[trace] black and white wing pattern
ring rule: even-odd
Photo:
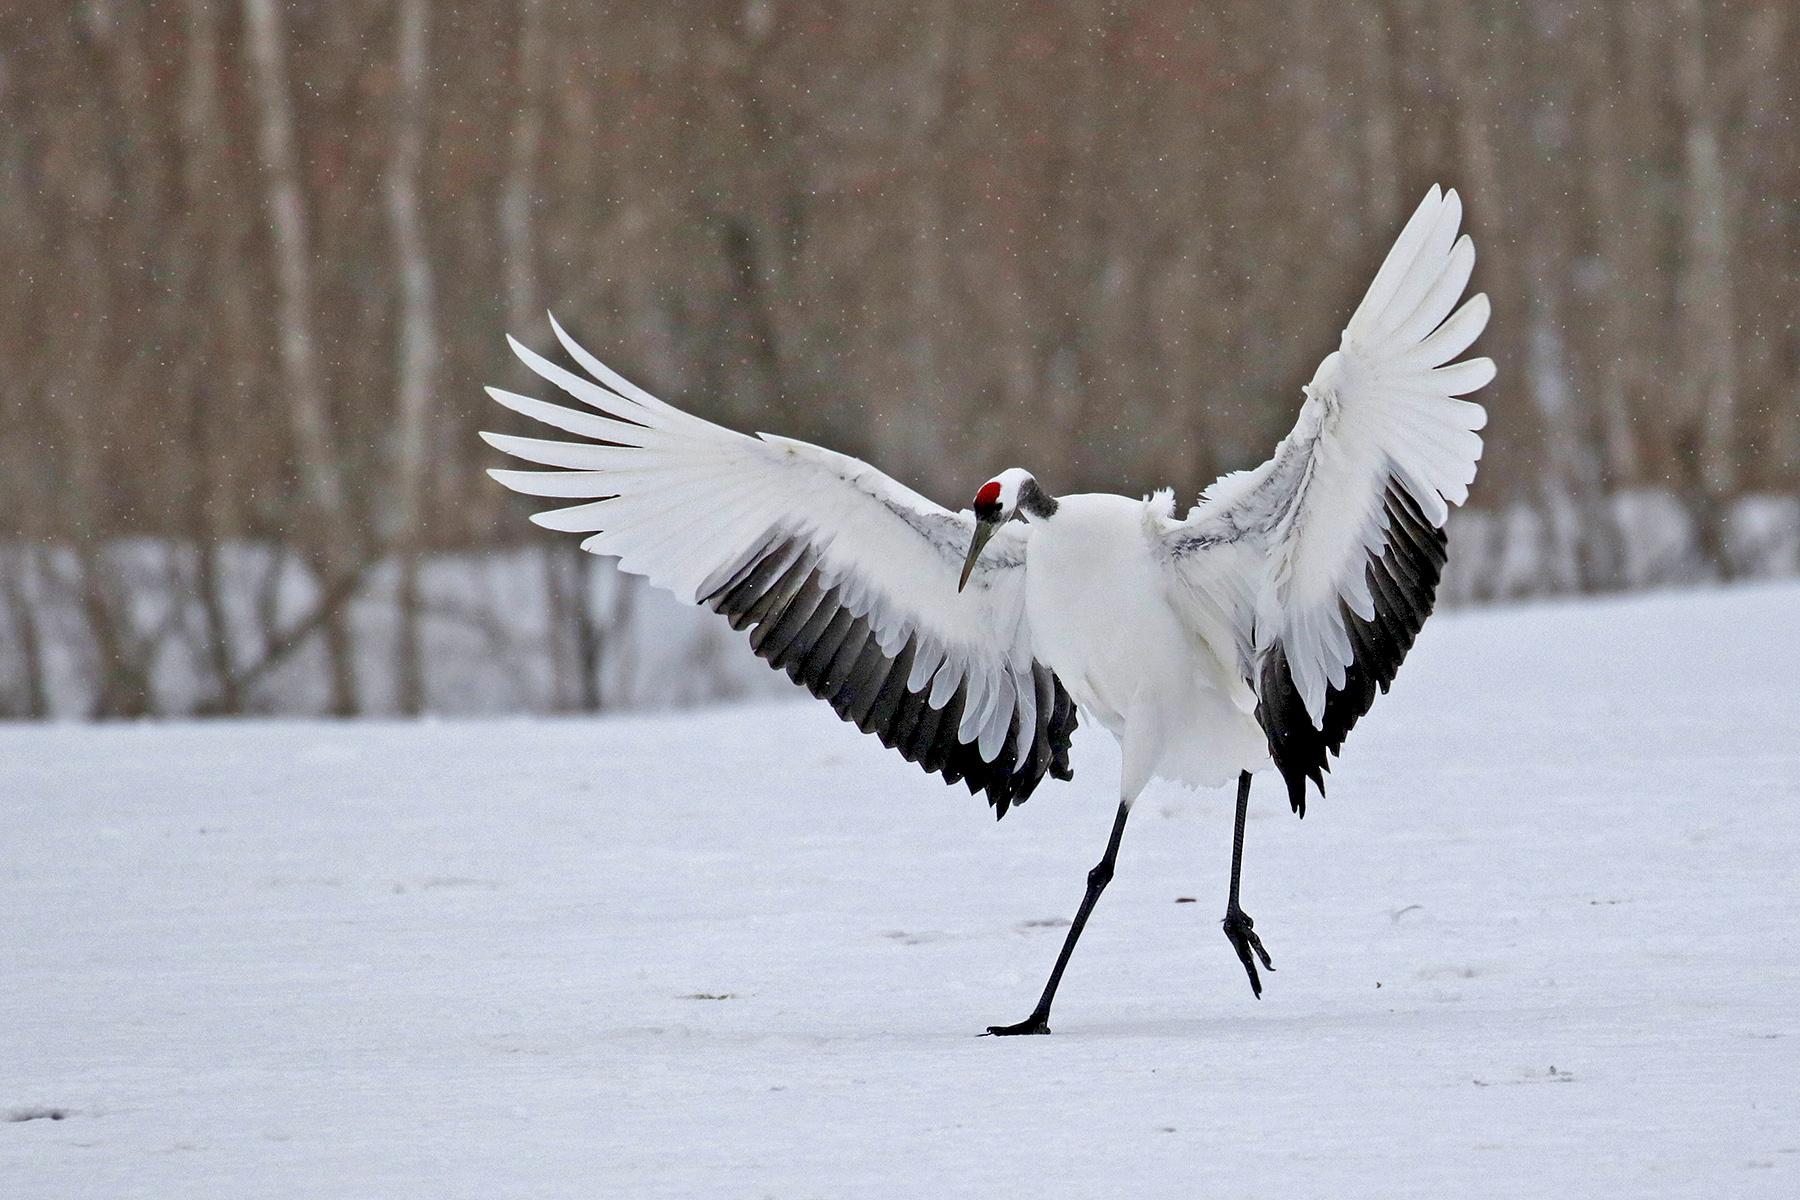
[[[492,477],[521,494],[583,501],[536,514],[531,520],[549,529],[590,534],[581,545],[691,602],[707,604],[749,633],[754,652],[832,705],[841,716],[930,771],[985,792],[998,817],[1029,796],[1046,773],[1070,779],[1067,754],[1077,714],[1060,680],[1034,659],[1024,606],[1025,528],[1015,524],[995,535],[962,593],[956,587],[975,519],[940,507],[861,461],[806,443],[770,435],[746,436],[674,408],[618,376],[572,340],[553,320],[557,339],[592,379],[567,371],[511,340],[514,351],[533,371],[588,407],[581,410],[489,388],[499,404],[587,441],[556,441],[483,433],[491,446],[552,471],[491,470]]]
[[[1490,358],[1451,362],[1469,347],[1488,322],[1489,302],[1479,293],[1452,313],[1466,286],[1476,257],[1469,236],[1458,237],[1461,200],[1434,187],[1407,223],[1343,333],[1340,349],[1324,358],[1311,382],[1296,426],[1263,466],[1221,478],[1182,522],[1169,524],[1162,542],[1176,601],[1198,625],[1236,640],[1240,670],[1257,694],[1259,716],[1294,809],[1303,814],[1308,777],[1322,790],[1327,761],[1380,689],[1386,690],[1432,607],[1445,558],[1448,505],[1464,502],[1482,447],[1483,407],[1456,398],[1486,385],[1496,372]]]

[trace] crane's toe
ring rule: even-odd
[[[1254,930],[1252,919],[1235,905],[1231,905],[1222,923],[1225,934],[1232,944],[1246,971],[1255,996],[1260,999],[1262,988],[1252,950],[1261,961],[1264,968],[1274,971],[1271,959]]]
[[[1006,1036],[1039,1034],[1046,1035],[1051,1033],[1046,1016],[1035,1014],[1018,1024],[1006,1026],[990,1026],[985,1036]]]

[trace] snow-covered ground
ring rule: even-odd
[[[1119,867],[1062,988],[1049,1039],[971,1036],[1030,1009],[1111,819],[1117,757],[1107,738],[1083,731],[1073,784],[1050,784],[1003,822],[807,702],[607,720],[0,727],[0,1117],[0,1196],[204,1197],[1797,1196],[1800,1179],[1800,586],[1785,584],[1441,615],[1348,746],[1326,798],[1295,822],[1271,779],[1258,780],[1246,853],[1245,904],[1279,967],[1257,1002],[1219,929],[1230,849],[1230,796],[1153,785],[1128,830]]]

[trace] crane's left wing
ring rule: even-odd
[[[1255,691],[1258,715],[1296,811],[1304,813],[1306,778],[1323,788],[1323,771],[1379,688],[1385,691],[1431,609],[1445,558],[1448,505],[1464,502],[1482,447],[1483,407],[1457,398],[1490,382],[1495,368],[1487,357],[1452,362],[1469,347],[1488,322],[1489,305],[1481,294],[1456,309],[1476,257],[1469,237],[1459,237],[1460,199],[1433,187],[1401,233],[1342,335],[1340,349],[1325,358],[1309,384],[1297,425],[1262,467],[1221,478],[1181,524],[1169,523],[1161,542],[1176,602],[1197,625],[1236,645],[1238,670]]]
[[[588,533],[583,549],[620,558],[620,567],[691,602],[707,604],[749,633],[754,652],[833,705],[838,714],[930,771],[985,792],[999,816],[1030,795],[1046,772],[1066,780],[1075,709],[1060,681],[1034,657],[1024,611],[1025,527],[1012,524],[994,537],[960,595],[957,580],[975,525],[971,513],[951,513],[857,459],[789,438],[737,433],[668,405],[617,375],[571,339],[552,319],[557,338],[591,378],[570,372],[508,339],[525,365],[594,411],[582,411],[491,388],[488,393],[509,409],[590,441],[549,441],[483,432],[488,443],[513,456],[561,470],[488,472],[515,492],[583,501],[534,515],[531,520],[548,529]]]

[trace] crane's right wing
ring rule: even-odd
[[[1323,770],[1379,688],[1385,691],[1431,608],[1445,557],[1447,505],[1463,503],[1481,451],[1482,406],[1456,398],[1486,385],[1495,373],[1487,357],[1454,362],[1485,328],[1490,307],[1482,294],[1457,307],[1476,257],[1470,238],[1457,236],[1462,212],[1458,194],[1433,187],[1400,234],[1342,335],[1340,349],[1326,356],[1311,381],[1296,426],[1263,466],[1219,479],[1182,523],[1170,525],[1161,543],[1176,598],[1194,622],[1237,650],[1237,668],[1256,692],[1257,711],[1296,812],[1304,812],[1306,778],[1323,788]]]
[[[492,398],[516,412],[591,441],[549,441],[483,432],[483,439],[508,454],[558,471],[491,470],[492,477],[519,493],[584,501],[531,517],[547,529],[588,533],[583,549],[619,557],[621,567],[688,601],[707,604],[750,633],[753,651],[832,704],[840,715],[926,769],[985,792],[999,816],[1030,795],[1046,772],[1069,779],[1068,749],[1077,714],[1060,681],[1034,657],[1024,611],[1025,527],[1011,524],[992,539],[961,594],[957,581],[975,526],[971,513],[951,513],[857,459],[792,439],[741,434],[672,407],[620,377],[579,346],[551,319],[558,339],[592,379],[562,369],[509,338],[516,354],[531,369],[595,411],[582,411],[491,388]]]

